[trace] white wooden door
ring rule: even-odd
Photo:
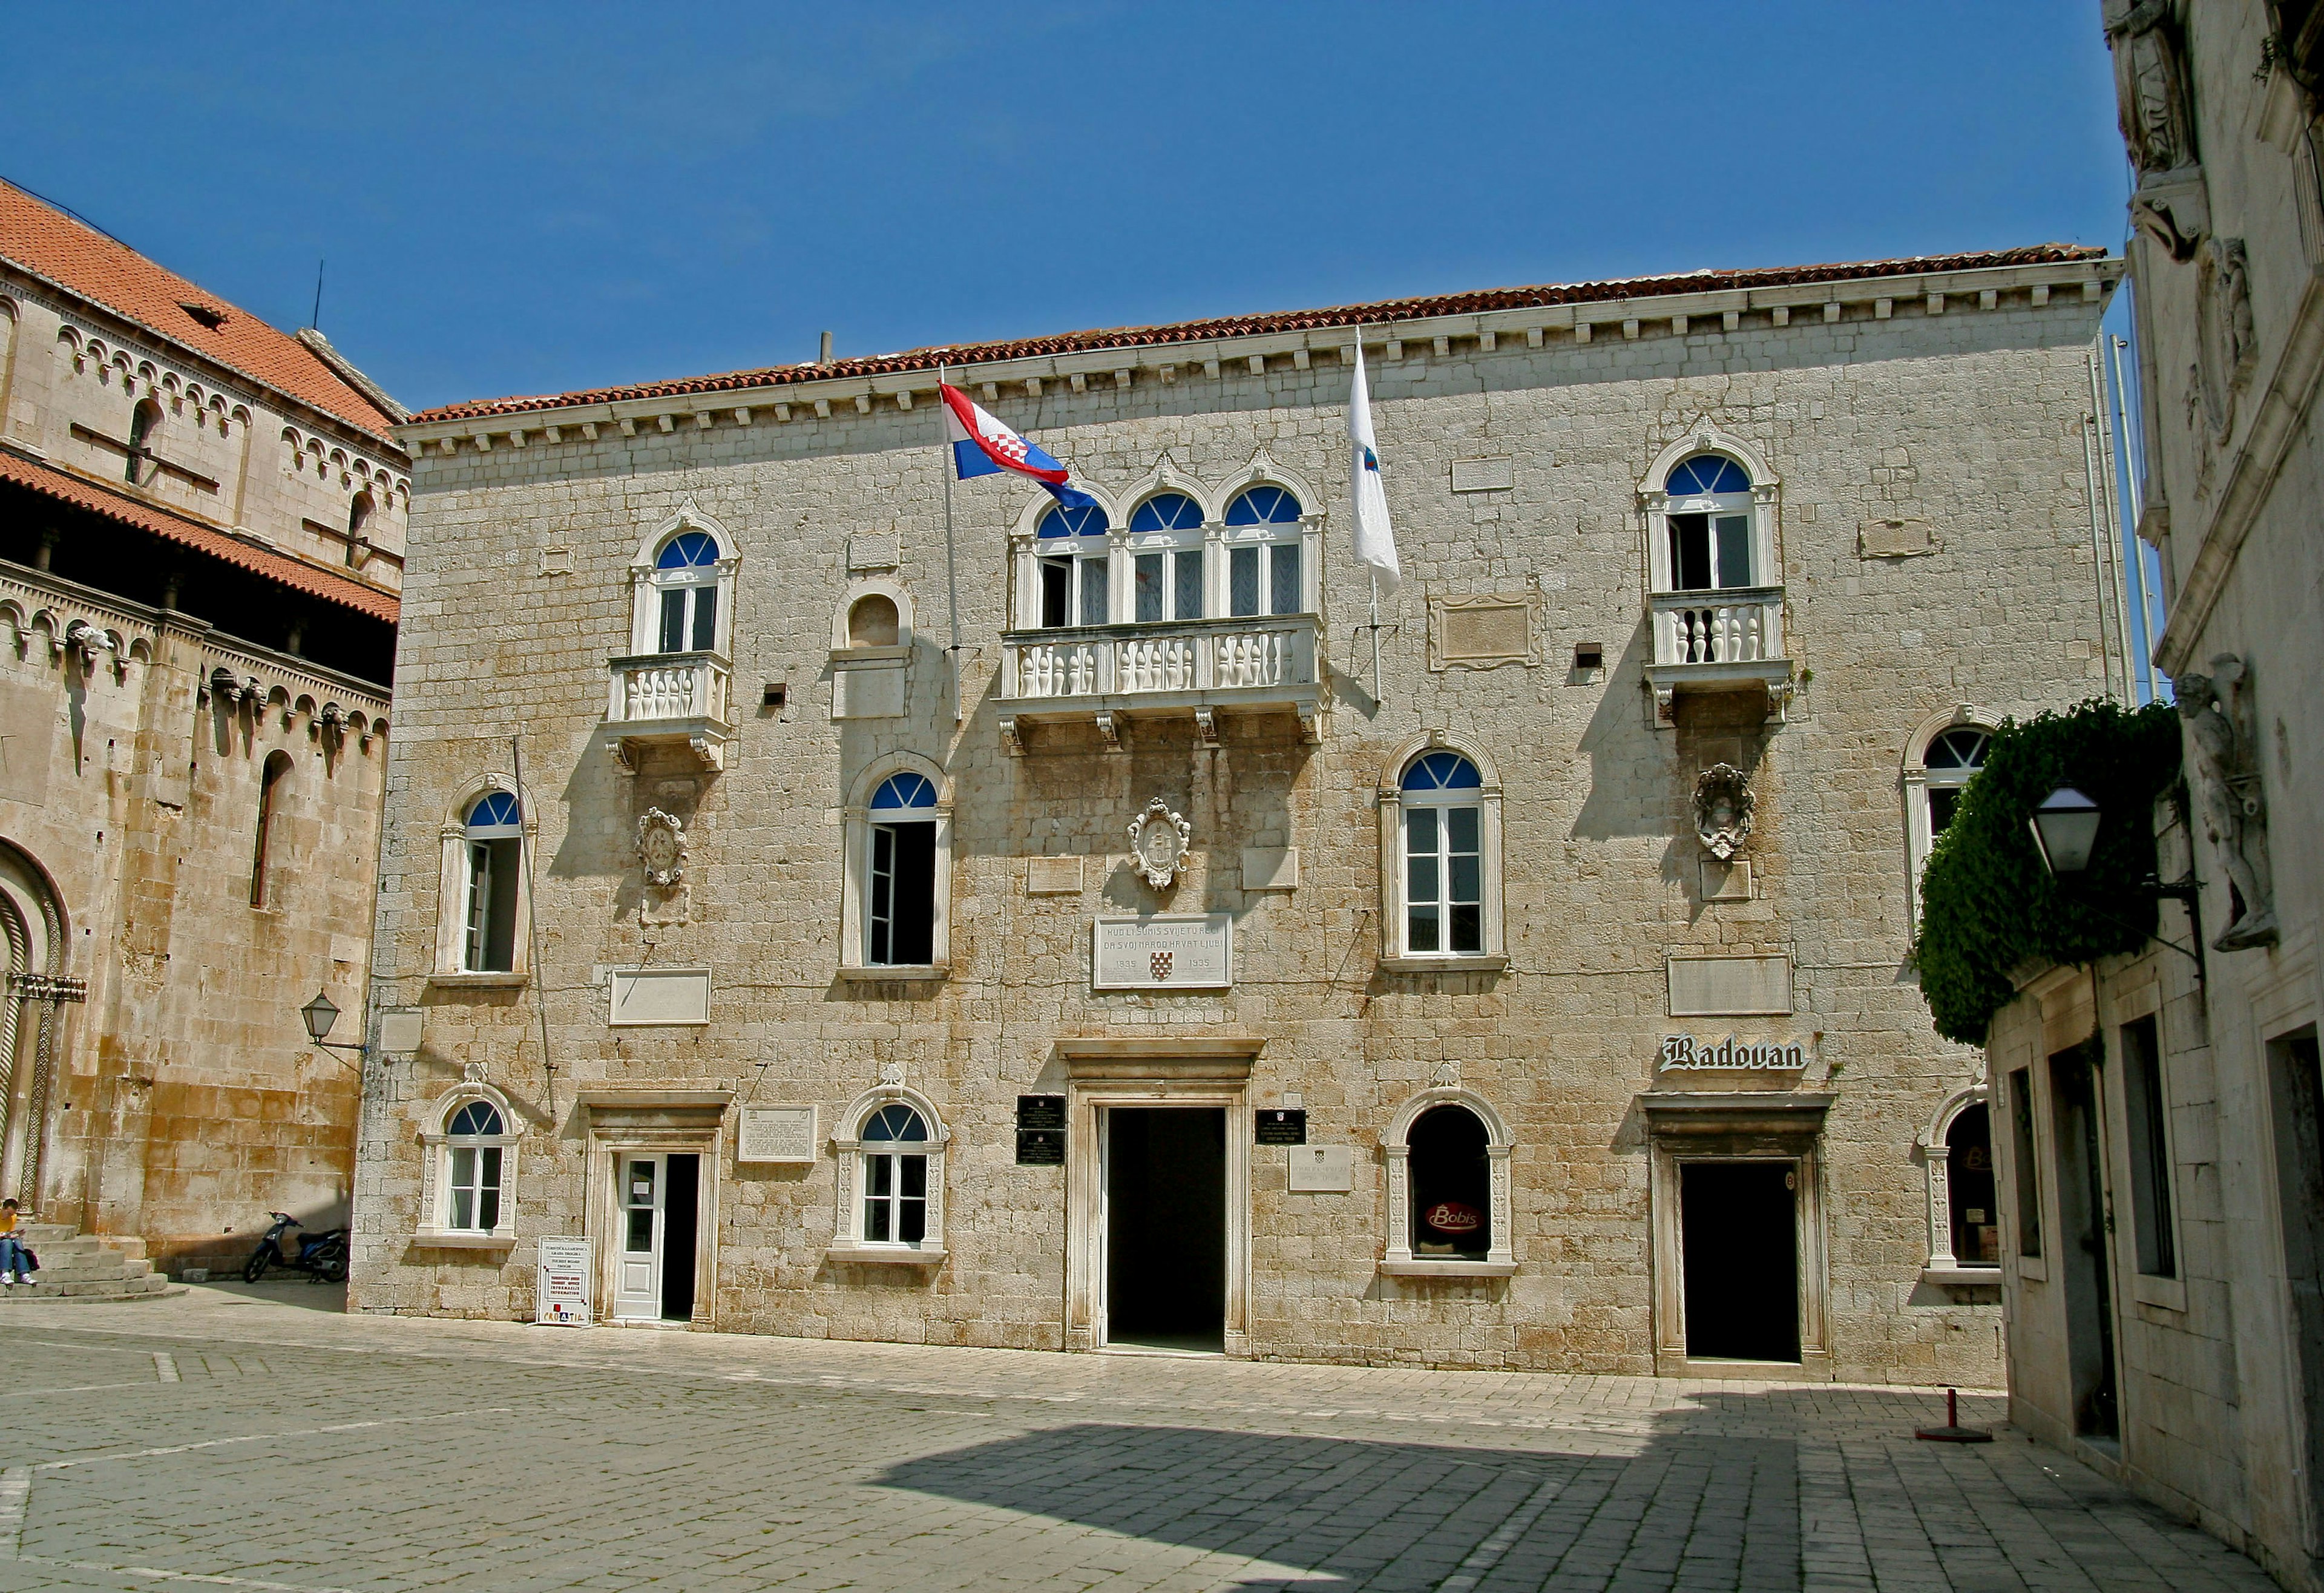
[[[656,1154],[620,1153],[616,1158],[619,1220],[616,1290],[613,1314],[618,1320],[659,1320],[661,1313],[661,1271],[664,1244],[667,1158]]]

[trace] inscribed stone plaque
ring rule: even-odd
[[[1292,891],[1299,886],[1299,852],[1297,847],[1273,849],[1242,849],[1240,855],[1241,888],[1247,891]]]
[[[903,658],[871,664],[834,665],[833,718],[848,719],[901,716],[906,711],[907,671]]]
[[[848,541],[848,565],[852,571],[891,569],[899,564],[899,538],[893,534],[862,534],[851,537]]]
[[[1787,955],[1712,957],[1671,957],[1667,964],[1669,1010],[1673,1016],[1788,1015],[1794,1010],[1791,984],[1791,966]]]
[[[1859,556],[1865,557],[1905,557],[1930,555],[1941,548],[1929,520],[1907,518],[1904,519],[1868,519],[1859,523]]]
[[[1324,1146],[1298,1146],[1286,1151],[1286,1187],[1292,1192],[1347,1192],[1352,1190],[1352,1158],[1351,1147],[1344,1145]]]
[[[1453,460],[1451,466],[1451,490],[1457,493],[1509,490],[1514,486],[1514,460],[1508,456]]]
[[[1262,1146],[1305,1146],[1306,1136],[1306,1114],[1304,1110],[1287,1109],[1261,1109],[1254,1114],[1254,1143]]]
[[[1026,891],[1028,895],[1078,895],[1083,888],[1083,860],[1079,857],[1035,857],[1028,859]]]
[[[816,1108],[810,1106],[747,1106],[741,1109],[736,1154],[737,1163],[811,1163],[816,1160]]]
[[[1231,920],[1228,914],[1106,917],[1093,921],[1093,983],[1094,988],[1161,990],[1227,987],[1231,984]]]
[[[379,1048],[385,1054],[408,1054],[419,1051],[422,1039],[422,1009],[416,1008],[382,1008],[379,1034]]]
[[[0,796],[33,806],[45,803],[54,741],[60,716],[60,697],[52,690],[15,681],[0,681]]]
[[[707,969],[661,968],[610,970],[611,1024],[615,1027],[707,1024],[711,978]]]
[[[1704,901],[1741,901],[1752,899],[1753,894],[1750,861],[1747,859],[1720,860],[1706,857],[1701,861],[1701,897]]]
[[[1430,598],[1429,668],[1439,670],[1456,668],[1489,668],[1510,663],[1531,665],[1539,661],[1535,643],[1535,610],[1540,602],[1537,593],[1512,595],[1488,595],[1462,599]]]

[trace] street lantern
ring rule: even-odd
[[[300,1010],[311,1040],[319,1045],[324,1044],[341,1010],[319,990],[315,998]]]
[[[2096,803],[2075,788],[2062,787],[2052,792],[2034,812],[2029,822],[2045,866],[2054,878],[2080,874],[2089,867],[2103,815]]]

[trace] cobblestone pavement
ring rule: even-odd
[[[1990,1446],[1917,1443],[1911,1429],[1941,1417],[1941,1396],[1890,1389],[1290,1366],[1165,1357],[1080,1356],[337,1316],[335,1292],[299,1285],[197,1288],[180,1300],[124,1305],[0,1304],[0,1589],[203,1587],[290,1590],[740,1588],[1874,1589],[2269,1589],[2255,1565],[2061,1455],[2006,1432]],[[1964,1421],[1999,1422],[1998,1399],[1964,1398]]]

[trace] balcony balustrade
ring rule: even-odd
[[[1109,746],[1116,744],[1122,717],[1192,714],[1206,743],[1216,741],[1215,711],[1288,713],[1297,715],[1304,737],[1314,738],[1320,702],[1319,671],[1320,624],[1314,615],[1282,615],[1005,632],[1001,696],[1003,735],[1013,751],[1020,750],[1019,723],[1093,719]]]
[[[1660,723],[1674,722],[1675,695],[1682,693],[1765,690],[1771,717],[1783,721],[1793,692],[1793,665],[1787,655],[1784,629],[1784,588],[1777,586],[1656,593],[1649,598],[1649,616],[1653,637],[1653,658],[1646,671]]]
[[[734,734],[729,709],[730,667],[724,658],[706,651],[613,658],[609,660],[608,739],[615,759],[625,769],[633,769],[637,751],[651,746],[685,747],[707,769],[723,768],[724,745]]]

